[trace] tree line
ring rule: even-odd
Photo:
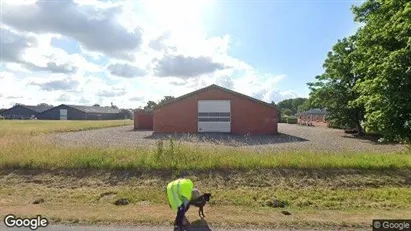
[[[163,104],[173,100],[176,98],[173,96],[164,96],[163,99],[162,99],[157,102],[150,100],[148,101],[144,107],[139,107],[137,110],[151,111],[155,109],[155,107],[156,107]]]
[[[352,7],[355,22],[364,24],[353,35],[338,40],[329,53],[323,64],[324,70],[322,74],[315,77],[315,81],[307,83],[310,90],[309,103],[320,105],[327,108],[329,120],[340,126],[356,128],[357,132],[361,135],[367,132],[375,132],[381,134],[386,141],[411,142],[411,2],[407,0],[367,0],[361,5]]]

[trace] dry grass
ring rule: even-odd
[[[77,131],[120,126],[129,125],[133,124],[133,120],[114,120],[92,121],[63,121],[32,120],[0,120],[0,137],[4,137],[12,135],[16,135],[20,136],[25,135],[35,135],[45,133]]]
[[[242,227],[246,226],[275,227],[368,227],[373,217],[398,218],[411,215],[411,155],[410,151],[390,153],[345,152],[283,151],[272,149],[257,149],[178,143],[173,140],[159,142],[153,147],[112,147],[73,145],[64,146],[37,134],[97,128],[105,126],[119,126],[130,121],[88,121],[83,123],[64,121],[33,121],[33,125],[25,127],[27,122],[15,121],[15,126],[0,121],[0,143],[0,215],[11,213],[19,215],[32,215],[41,214],[57,222],[72,223],[170,224],[175,215],[169,210],[164,193],[164,186],[182,171],[186,172],[200,190],[213,193],[212,201],[206,208],[206,216],[212,226]],[[282,216],[279,209],[266,206],[274,199],[285,201],[288,206],[283,209],[292,212],[291,216]],[[112,202],[121,198],[127,198],[131,204],[123,207],[115,207]],[[34,206],[30,203],[39,198],[44,198],[44,204]],[[196,220],[196,210],[190,210],[189,219]]]
[[[211,226],[248,227],[306,227],[311,226],[319,228],[332,227],[367,227],[372,219],[377,217],[392,218],[402,218],[411,215],[411,193],[409,188],[400,186],[411,172],[390,172],[380,175],[383,179],[375,178],[376,172],[341,173],[333,172],[313,172],[304,178],[298,175],[304,172],[293,170],[277,178],[279,171],[244,174],[239,172],[229,176],[229,181],[226,174],[204,174],[190,176],[201,190],[213,193],[212,202],[205,207],[206,218]],[[19,172],[3,173],[0,181],[1,215],[11,213],[25,216],[40,214],[59,223],[110,224],[131,224],[170,225],[175,215],[168,207],[162,187],[172,178],[145,174],[131,174],[127,176],[111,174],[104,172],[98,173],[90,172],[86,175],[68,174],[62,171],[60,174],[30,173],[30,177],[25,177]],[[274,199],[288,201],[286,208],[272,208],[265,206],[265,201]],[[120,207],[114,206],[113,202],[120,198],[128,198],[130,205]],[[192,222],[197,219],[197,208],[189,211],[188,217]],[[253,186],[255,181],[266,182],[265,178],[274,179],[267,185]],[[33,201],[40,198],[44,199],[44,204],[32,205]],[[280,213],[283,209],[291,212],[292,216],[285,216]],[[364,181],[374,184],[375,188],[366,186]],[[356,182],[360,182],[359,186],[352,187]],[[285,180],[289,182],[276,184]],[[216,187],[217,184],[225,188]]]
[[[282,168],[317,169],[345,168],[354,169],[398,169],[411,168],[411,152],[385,154],[351,153],[344,154],[338,153],[322,153],[305,151],[301,152],[281,152],[269,150],[264,151],[260,150],[241,149],[217,146],[209,146],[205,148],[199,148],[193,145],[177,144],[172,140],[164,143],[161,140],[155,148],[142,147],[132,148],[112,148],[75,146],[65,147],[58,144],[48,143],[40,137],[27,137],[23,140],[16,136],[11,136],[7,138],[2,138],[0,142],[0,168],[6,169],[10,168],[37,169],[52,169],[56,168],[75,169],[83,168],[94,169],[117,169],[170,170],[168,169],[181,170],[239,169]]]

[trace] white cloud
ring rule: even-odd
[[[128,78],[132,78],[141,76],[145,76],[146,72],[142,69],[136,66],[131,65],[126,63],[113,63],[109,65],[108,64],[107,69],[112,75],[122,77]]]
[[[48,80],[50,81],[34,82],[30,83],[30,84],[35,86],[39,86],[40,89],[44,91],[56,91],[60,90],[67,91],[76,90],[76,89],[79,84],[80,83],[76,80],[69,78],[62,78],[64,79]]]
[[[179,56],[170,55],[165,57],[162,59],[157,61],[157,65],[156,65],[154,73],[158,76],[163,77],[177,77],[186,78],[199,76],[203,74],[213,73],[214,72],[226,68],[224,64],[215,62],[209,57],[193,57],[178,55]]]
[[[73,38],[80,42],[82,46],[90,50],[101,52],[109,56],[121,59],[134,60],[134,52],[140,47],[142,34],[143,33],[139,27],[129,30],[120,24],[117,19],[122,10],[121,5],[115,4],[109,7],[104,7],[104,3],[98,1],[94,1],[95,5],[85,4],[79,4],[71,0],[65,0],[63,1],[38,1],[32,4],[17,5],[7,2],[3,3],[2,16],[3,23],[25,32],[42,33],[54,33]]]
[[[71,0],[61,1],[2,1],[1,47],[0,60],[5,64],[0,74],[1,81],[2,107],[10,107],[14,103],[37,104],[45,101],[56,106],[62,103],[91,105],[96,103],[109,106],[111,102],[122,107],[135,108],[142,106],[149,100],[158,101],[166,95],[179,96],[212,84],[216,84],[268,102],[299,96],[296,92],[278,89],[278,83],[287,76],[262,73],[245,62],[230,55],[230,50],[240,40],[227,34],[209,37],[204,29],[203,16],[212,12],[215,1],[190,1],[186,0],[170,1],[161,0],[139,1],[128,0],[124,1]],[[78,43],[80,50],[62,46],[56,47],[51,45],[52,38],[66,37]]]

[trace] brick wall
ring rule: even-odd
[[[231,100],[231,131],[235,134],[276,134],[278,130],[278,113],[276,109],[250,100],[245,98],[234,95],[227,92],[216,89],[209,89],[171,104],[161,107],[154,112],[153,121],[153,128],[154,132],[174,132],[193,133],[197,132],[197,114],[198,100]]]
[[[149,112],[136,112],[138,111],[134,112],[134,129],[139,130],[152,130],[153,128],[153,113]]]
[[[329,127],[329,122],[325,120],[325,115],[313,115],[307,114],[309,115],[300,115],[297,120],[297,123],[301,125],[305,125],[309,124],[313,126],[320,127]]]

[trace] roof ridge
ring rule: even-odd
[[[258,99],[252,97],[236,91],[220,86],[216,84],[211,84],[211,85],[201,88],[183,95],[175,98],[167,102],[161,104],[155,107],[154,110],[155,110],[166,105],[168,105],[177,101],[178,101],[195,94],[209,89],[214,88],[227,92],[227,93],[235,95],[246,98],[252,101],[262,104],[266,106],[272,107],[278,110],[280,109],[277,106]]]

